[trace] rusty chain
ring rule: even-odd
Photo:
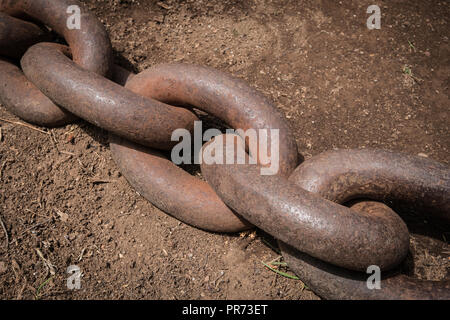
[[[244,82],[211,68],[177,63],[158,65],[135,75],[113,64],[111,43],[103,25],[76,0],[0,0],[0,102],[10,111],[27,122],[50,127],[67,124],[79,117],[110,132],[110,146],[113,157],[126,179],[143,196],[159,208],[186,223],[205,230],[217,232],[236,232],[256,226],[275,237],[290,268],[312,289],[322,297],[332,299],[450,299],[450,281],[424,281],[400,274],[399,269],[409,250],[409,233],[406,225],[398,215],[383,203],[407,205],[440,219],[450,222],[450,168],[429,159],[380,150],[344,150],[325,152],[298,165],[299,159],[295,138],[284,118],[271,102]],[[279,169],[276,175],[261,175],[258,170],[263,163],[257,156],[254,164],[233,164],[201,163],[201,169],[206,181],[195,178],[172,163],[161,151],[170,150],[174,145],[170,134],[181,127],[192,133],[197,116],[194,107],[220,119],[234,129],[278,129],[280,138],[279,149]],[[367,287],[365,270],[374,264],[383,271],[380,290],[372,290]],[[75,4],[82,8],[81,29],[68,29],[66,23],[68,6]],[[68,46],[44,42],[52,39],[46,25],[65,39]],[[247,159],[258,153],[255,147],[242,142],[238,144]],[[203,146],[202,151],[229,137],[238,142],[239,136],[216,136]],[[236,147],[225,144],[220,151],[226,154]],[[343,205],[352,200],[360,200],[349,207]],[[20,59],[20,69],[14,62]],[[266,146],[274,143],[268,138]]]

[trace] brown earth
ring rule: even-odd
[[[382,9],[382,30],[367,30],[367,7],[375,1],[357,0],[349,1],[215,0],[157,1],[145,0],[83,0],[101,20],[110,34],[118,62],[139,71],[158,63],[177,61],[211,66],[242,78],[274,101],[294,130],[300,152],[306,158],[332,148],[376,147],[426,156],[445,163],[449,162],[449,108],[450,58],[449,29],[450,3],[446,1],[401,0],[376,2]],[[51,130],[49,135],[15,124],[1,122],[0,163],[0,217],[8,231],[9,247],[5,248],[6,236],[0,228],[0,298],[5,299],[277,299],[319,299],[299,281],[279,276],[264,267],[260,261],[270,261],[278,257],[273,239],[259,231],[233,235],[207,233],[184,224],[163,213],[132,190],[112,160],[106,132],[82,121],[75,124]],[[410,223],[412,233],[411,249],[415,266],[410,272],[421,278],[437,280],[448,278],[450,228],[421,218]],[[67,266],[76,264],[83,273],[81,290],[71,291],[66,288]],[[52,277],[37,250],[54,266],[56,274]],[[0,117],[18,121],[11,113],[0,107]],[[437,231],[423,235],[423,224]]]

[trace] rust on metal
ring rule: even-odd
[[[50,127],[62,125],[74,120],[75,116],[57,106],[48,98],[44,95],[27,79],[19,68],[13,63],[6,59],[0,58],[0,102],[11,112],[26,121],[35,124]],[[13,18],[3,13],[0,13],[0,55],[13,58],[20,58],[29,46],[49,38],[47,34],[40,28],[32,23]]]
[[[380,289],[369,289],[366,282],[371,274],[352,271],[329,264],[297,250],[291,246],[279,241],[279,245],[284,259],[287,263],[289,267],[306,285],[318,295],[325,299],[342,300],[373,300],[377,299],[386,300],[404,300],[409,299],[426,300],[430,299],[435,300],[439,299],[450,300],[450,281],[446,280],[442,281],[436,281],[422,280],[401,274],[400,267],[390,271],[381,273]],[[377,202],[363,201],[350,208],[359,212],[369,212],[375,210],[379,212],[386,210],[390,211],[390,208],[381,203]]]
[[[25,121],[39,125],[49,127],[60,126],[72,122],[76,117],[70,113],[62,109],[57,106],[26,78],[20,69],[12,63],[6,60],[0,58],[0,102],[11,112]]]
[[[37,20],[50,27],[64,38],[70,46],[73,56],[75,62],[85,69],[106,76],[110,76],[113,58],[111,44],[107,33],[101,22],[91,13],[84,9],[80,2],[76,0],[0,0],[0,11],[16,15],[23,13]],[[81,11],[80,29],[69,29],[66,24],[69,17],[67,12],[68,6],[77,5]]]
[[[385,202],[396,205],[409,207],[445,220],[450,221],[450,169],[443,164],[424,157],[415,156],[383,150],[365,149],[355,150],[340,150],[324,152],[302,163],[288,179],[304,189],[317,194],[324,198],[334,202],[343,203],[353,199],[364,198]]]
[[[184,64],[168,64],[156,66],[137,75],[127,82],[126,87],[136,93],[171,104],[193,106],[218,117],[234,128],[252,129],[279,128],[282,136],[280,146],[280,171],[285,174],[290,173],[297,164],[297,148],[288,127],[267,100],[244,83],[219,71],[208,68]],[[248,229],[251,225],[233,212],[225,205],[206,182],[192,176],[176,166],[164,156],[153,150],[136,145],[121,139],[113,138],[110,145],[112,154],[122,173],[138,192],[162,210],[191,225],[210,231],[225,232],[234,232]]]
[[[187,64],[173,63],[157,65],[142,72],[129,81],[126,87],[140,94],[171,105],[181,105],[194,106],[199,109],[222,120],[232,128],[245,130],[250,129],[275,129],[279,130],[279,175],[287,176],[295,169],[299,162],[297,146],[294,136],[282,114],[270,101],[243,81],[227,74],[208,67]],[[270,135],[266,145],[271,145]],[[256,150],[249,150],[255,154],[257,154]]]
[[[25,121],[39,125],[49,127],[60,126],[74,121],[77,117],[56,105],[25,77],[23,73],[15,64],[8,60],[0,58],[0,102],[11,112]],[[28,47],[34,44],[50,38],[47,33],[37,26],[32,23],[23,21],[9,16],[0,12],[0,55],[13,58],[21,58]],[[132,74],[119,66],[113,65],[113,80],[124,85],[128,79],[132,77]]]
[[[22,68],[25,74],[43,93],[60,106],[81,118],[95,125],[127,139],[159,149],[166,150],[171,148],[174,144],[171,140],[172,131],[181,128],[193,130],[194,122],[197,118],[194,114],[185,108],[175,107],[141,96],[93,72],[85,70],[76,64],[65,55],[63,51],[64,46],[46,43],[39,43],[28,49],[21,61]]]
[[[46,41],[50,39],[48,32],[46,32],[36,25],[10,16],[0,11],[0,56],[15,59],[19,59],[31,45],[39,42]]]
[[[66,0],[55,1],[43,0],[0,0],[0,42],[0,55],[13,58],[20,58],[29,46],[35,43],[49,39],[48,34],[35,24],[12,17],[7,14],[41,22],[62,35],[70,46],[74,61],[84,68],[104,76],[109,76],[111,72],[112,58],[112,50],[109,38],[103,26],[94,15],[86,11],[78,1]],[[62,125],[75,121],[76,117],[69,112],[60,108],[44,95],[13,65],[6,60],[2,60],[0,72],[0,99],[7,109],[27,122],[50,127]],[[68,29],[67,24],[68,15],[67,8],[71,5],[78,5],[81,11],[81,18],[80,29]]]
[[[450,300],[450,281],[430,281],[413,278],[399,273],[399,270],[383,273],[381,278],[380,289],[376,289],[370,290],[367,286],[367,280],[370,274],[347,270],[322,261],[299,251],[288,245],[279,241],[279,245],[284,259],[287,263],[289,267],[309,288],[322,298],[334,300],[402,300],[411,299],[424,300],[428,299],[435,300],[439,299]]]
[[[408,204],[410,208],[446,221],[450,221],[450,169],[444,165],[430,159],[381,150],[341,150],[324,152],[306,161],[296,169],[289,179],[297,185],[332,201],[343,203],[352,199],[367,198],[402,205]],[[398,270],[382,274],[381,289],[369,290],[366,283],[369,275],[351,271],[331,265],[302,252],[279,240],[283,256],[289,266],[314,292],[328,299],[450,299],[450,281],[428,281],[417,279],[400,274]],[[392,211],[380,202],[364,201],[351,207],[362,214],[377,211]]]
[[[370,265],[378,265],[383,271],[392,268],[399,264],[406,256],[409,246],[409,235],[407,227],[400,217],[392,211],[386,211],[360,214],[346,207],[322,198],[299,187],[291,181],[281,176],[261,176],[258,166],[247,164],[210,164],[202,163],[201,167],[203,175],[222,200],[230,207],[251,223],[292,246],[315,257],[339,266],[358,271],[365,270]],[[223,152],[227,152],[227,148],[233,147],[225,144]]]
[[[113,67],[113,74],[111,80],[116,83],[122,86],[125,86],[129,80],[130,81],[135,75],[135,74],[122,67],[118,65],[114,64]]]
[[[110,135],[110,147],[113,158],[123,175],[136,191],[160,209],[165,212],[188,224],[204,230],[216,232],[236,232],[251,228],[250,224],[233,213],[221,200],[207,183],[191,175],[175,165],[164,155],[155,150],[132,143],[116,136]]]

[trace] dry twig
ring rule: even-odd
[[[9,238],[7,230],[5,225],[3,221],[0,216],[0,225],[1,225],[3,230],[5,234],[6,242],[6,249],[8,249],[9,245]]]
[[[44,264],[47,268],[51,275],[54,276],[56,273],[54,267],[54,266],[49,260],[44,257],[41,251],[37,248],[36,247],[36,251],[39,257],[43,260]]]
[[[3,121],[9,123],[18,125],[29,128],[30,129],[37,131],[41,133],[49,135],[50,133],[46,131],[40,129],[28,124],[16,121],[12,121],[7,119],[1,118],[0,117],[0,121]]]

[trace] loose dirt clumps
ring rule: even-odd
[[[450,143],[448,123],[450,58],[449,29],[450,5],[448,1],[378,1],[382,14],[381,30],[368,30],[366,25],[368,1],[203,0],[189,1],[111,0],[84,0],[85,5],[101,19],[110,34],[118,63],[137,72],[155,64],[176,61],[210,66],[242,78],[274,101],[294,130],[300,153],[307,158],[329,149],[372,147],[419,154],[448,164]],[[1,122],[0,156],[0,215],[8,234],[8,248],[4,231],[0,228],[0,298],[6,299],[318,299],[301,281],[285,278],[270,271],[261,263],[277,259],[276,242],[260,231],[231,235],[207,233],[184,224],[163,213],[137,194],[121,175],[111,158],[106,132],[83,121],[44,133],[11,123]],[[417,277],[436,280],[448,278],[450,229],[421,216],[405,214],[412,234],[410,259],[406,270]],[[66,285],[69,265],[78,265],[82,273],[81,290],[69,290]],[[0,117],[17,121],[5,108],[0,107]]]

